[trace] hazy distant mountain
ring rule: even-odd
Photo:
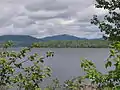
[[[86,38],[81,38],[70,35],[64,34],[62,35],[57,35],[48,37],[42,38],[43,41],[54,40],[86,40]]]
[[[25,43],[30,42],[35,42],[42,41],[55,40],[88,40],[85,38],[80,38],[75,36],[64,34],[63,35],[59,35],[51,36],[43,38],[41,38],[39,39],[31,36],[25,35],[6,35],[0,36],[0,42],[4,42],[9,40],[17,42],[27,42]],[[97,38],[99,39],[96,38],[92,40],[100,40],[103,38]]]
[[[15,44],[15,46],[28,46],[35,42],[39,42],[40,40],[31,36],[25,35],[2,35],[4,36],[0,36],[0,43],[5,42],[10,40],[14,42]]]
[[[39,39],[36,38],[31,36],[25,35],[6,35],[0,36],[0,42],[4,42],[10,40],[18,42],[36,42],[41,41],[54,40],[84,40],[87,38],[81,38],[70,35],[64,34],[62,35],[57,35],[43,38]]]
[[[16,45],[17,46],[28,46],[35,42],[45,41],[56,40],[88,40],[85,38],[81,38],[70,35],[64,34],[62,35],[57,35],[43,38],[39,39],[36,38],[31,36],[25,35],[6,35],[0,36],[0,43],[5,42],[10,40],[14,42]],[[96,39],[94,40],[98,40],[100,39]]]
[[[4,36],[0,36],[0,42],[4,42],[10,40],[19,42],[18,41],[22,42],[21,41],[29,42],[33,42],[34,41],[35,42],[40,40],[31,36],[25,35],[2,35]]]

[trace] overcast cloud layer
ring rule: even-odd
[[[24,35],[29,35],[40,38],[53,35],[63,34],[67,34],[74,35],[80,37],[85,37],[90,38],[101,37],[102,34],[101,34],[96,26],[90,24],[90,20],[94,14],[103,15],[106,13],[99,9],[95,9],[94,6],[94,0],[0,0],[0,35]]]

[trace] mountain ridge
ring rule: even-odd
[[[42,38],[41,38],[43,41],[46,40],[44,41],[49,40],[88,40],[85,38],[81,38],[71,35],[65,34],[61,34],[63,35],[58,35],[50,36]]]
[[[90,40],[85,38],[81,38],[70,35],[62,34],[64,35],[59,35],[51,36],[43,38],[37,38],[27,35],[6,35],[0,36],[0,43],[3,43],[10,40],[14,42],[16,44],[13,46],[18,47],[24,47],[29,46],[33,43],[35,42],[39,42],[43,44],[48,43],[49,44],[54,42],[51,41],[55,41],[55,43],[58,43],[60,41],[61,43],[61,40],[64,44],[64,42],[68,43],[68,41],[74,41],[79,40],[84,41],[85,40],[89,41],[94,40],[102,40],[100,39],[92,39]]]
[[[0,37],[0,43],[2,41],[6,41],[10,40],[15,41],[24,41],[22,40],[29,41],[37,41],[38,39],[28,35],[3,35],[1,36]]]
[[[82,38],[71,35],[65,34],[63,34],[61,35],[47,36],[48,37],[41,38],[37,38],[27,35],[4,35],[0,36],[0,42],[4,42],[9,40],[13,41],[17,41],[18,42],[19,41],[32,42],[44,41],[55,40],[95,40],[93,39],[98,40],[103,38],[98,38],[100,39],[96,38],[92,39]]]

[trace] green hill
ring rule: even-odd
[[[25,35],[2,35],[4,36],[0,36],[0,43],[2,43],[10,40],[14,42],[15,43],[15,47],[20,47],[29,46],[33,43],[35,42],[39,42],[42,48],[104,48],[108,47],[110,42],[106,41],[107,40],[97,39],[93,39],[89,40],[84,38],[79,38],[74,36],[68,35],[59,35],[48,37],[43,38],[39,39],[36,38],[31,36]]]
[[[1,43],[11,40],[9,41],[13,41],[15,44],[15,46],[28,46],[33,43],[35,42],[39,42],[40,40],[31,36],[25,35],[2,35],[4,36],[0,36],[0,43]]]

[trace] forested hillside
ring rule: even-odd
[[[39,42],[42,49],[43,48],[105,48],[109,47],[109,43],[111,43],[105,40],[99,39],[88,39],[90,40],[83,38],[79,38],[74,36],[68,35],[60,35],[48,37],[43,38],[39,39],[35,38],[31,36],[23,35],[3,35],[5,36],[0,36],[0,43],[2,43],[10,40],[11,41],[12,41],[16,44],[13,46],[18,47],[23,47],[31,45],[32,43]]]

